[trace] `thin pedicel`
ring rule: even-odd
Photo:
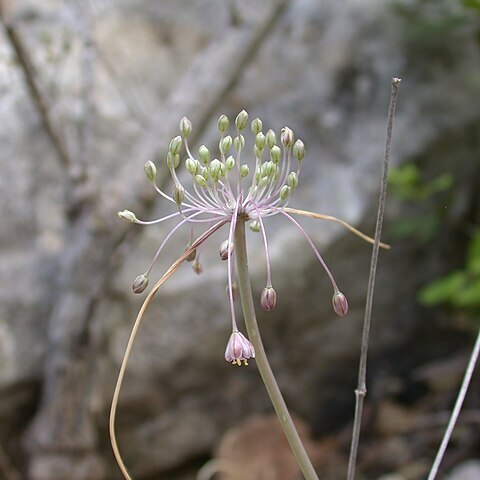
[[[277,294],[272,285],[269,250],[265,222],[268,217],[281,214],[296,226],[308,242],[331,282],[333,291],[332,304],[335,312],[342,316],[348,312],[348,303],[345,296],[341,293],[333,276],[310,237],[292,215],[300,215],[333,221],[341,224],[363,239],[373,243],[371,239],[343,221],[331,216],[289,208],[288,205],[298,185],[302,162],[305,155],[305,144],[298,138],[295,142],[293,130],[285,126],[280,133],[280,145],[274,130],[269,130],[264,135],[262,121],[256,117],[251,123],[253,138],[253,163],[240,163],[246,143],[243,133],[248,123],[248,113],[244,109],[235,118],[234,139],[228,132],[231,123],[225,115],[220,116],[217,124],[220,135],[217,158],[213,158],[205,145],[200,146],[195,158],[187,141],[192,129],[192,123],[185,117],[180,120],[180,135],[171,140],[165,160],[173,181],[171,196],[156,185],[157,167],[149,160],[145,165],[145,174],[155,189],[165,200],[176,205],[176,211],[155,220],[147,221],[139,220],[133,212],[124,210],[117,213],[121,218],[134,224],[151,225],[174,219],[179,220],[160,245],[148,269],[136,278],[132,286],[134,293],[141,293],[146,289],[152,269],[167,242],[184,225],[207,225],[207,230],[186,247],[182,255],[167,271],[149,293],[138,315],[129,340],[114,393],[110,417],[110,435],[115,456],[125,478],[131,479],[119,452],[115,434],[115,418],[118,399],[129,355],[143,314],[161,285],[176,271],[185,260],[193,261],[192,266],[197,273],[201,272],[197,250],[211,235],[225,225],[229,223],[228,236],[219,247],[220,259],[226,261],[228,281],[227,289],[230,311],[232,331],[225,350],[225,360],[235,365],[247,365],[249,359],[254,358],[288,440],[306,479],[317,479],[316,474],[301,443],[267,360],[256,321],[248,272],[245,238],[245,224],[249,223],[252,232],[261,232],[265,251],[267,274],[266,285],[261,294],[260,305],[267,311],[273,310],[277,302]],[[236,321],[234,303],[238,284],[244,316],[249,338],[240,332]],[[176,170],[180,167],[183,147],[186,151],[183,164],[191,179],[191,187],[187,188],[180,180]],[[234,257],[238,266],[234,270]]]

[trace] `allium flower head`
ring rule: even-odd
[[[264,220],[279,213],[295,226],[307,240],[331,281],[334,293],[333,302],[334,311],[340,315],[346,314],[348,307],[346,299],[340,292],[333,277],[311,239],[291,214],[298,214],[337,221],[346,224],[335,218],[289,208],[288,205],[298,185],[302,161],[305,155],[305,144],[299,139],[295,140],[293,131],[288,127],[282,128],[278,136],[271,128],[263,134],[263,122],[257,118],[251,122],[251,137],[248,131],[248,113],[243,109],[232,123],[224,114],[218,120],[219,139],[218,146],[212,153],[205,145],[201,145],[196,154],[191,151],[188,139],[193,127],[189,119],[185,117],[180,120],[180,134],[170,141],[165,163],[173,180],[171,196],[160,189],[156,183],[157,167],[149,160],[145,165],[146,176],[158,193],[175,208],[172,213],[153,221],[141,221],[129,210],[119,211],[119,216],[129,222],[144,225],[156,224],[176,218],[178,222],[165,237],[146,272],[135,280],[133,287],[134,293],[141,293],[146,287],[151,269],[169,239],[184,225],[208,227],[206,232],[187,257],[196,273],[202,273],[202,266],[199,261],[201,245],[211,234],[223,226],[228,225],[228,236],[219,247],[220,259],[227,261],[228,291],[232,332],[225,354],[226,360],[239,365],[255,355],[253,345],[238,330],[235,318],[234,299],[235,272],[233,259],[235,255],[234,234],[238,219],[249,222],[251,231],[261,233],[266,257],[266,286],[261,295],[260,302],[265,311],[272,311],[277,302],[277,295],[272,285],[268,244]],[[189,184],[177,172],[183,165],[190,180]]]

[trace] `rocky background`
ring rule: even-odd
[[[424,306],[418,293],[435,279],[464,266],[467,248],[480,219],[480,16],[474,0],[343,1],[129,0],[115,1],[3,0],[0,42],[0,166],[0,478],[7,480],[103,480],[121,478],[108,439],[108,415],[114,384],[132,323],[143,299],[131,294],[131,281],[145,269],[170,225],[145,228],[124,224],[115,214],[126,207],[144,218],[154,218],[169,209],[144,180],[143,163],[154,159],[163,177],[166,148],[184,114],[194,122],[195,145],[216,145],[216,119],[221,112],[233,117],[243,108],[262,119],[267,129],[289,125],[308,147],[292,206],[337,215],[371,234],[374,229],[391,77],[402,77],[393,142],[392,180],[383,237],[393,248],[380,254],[369,361],[367,401],[359,462],[359,479],[410,480],[426,478],[463,373],[478,325],[466,309]],[[300,479],[255,367],[236,369],[222,359],[229,331],[225,268],[218,259],[219,233],[202,252],[203,274],[198,276],[185,265],[159,293],[142,325],[130,362],[118,409],[118,442],[135,480],[205,478]],[[295,416],[322,479],[345,479],[352,420],[363,315],[371,247],[337,227],[321,221],[299,219],[320,249],[350,303],[350,314],[340,319],[331,310],[331,287],[302,236],[276,217],[267,224],[278,303],[273,313],[257,312],[266,348],[287,402]],[[479,377],[477,372],[441,472],[449,480],[480,479]],[[258,297],[265,281],[265,266],[260,236],[249,235],[254,291]],[[185,229],[162,255],[155,271],[157,278],[181,253],[191,234]],[[37,86],[47,104],[43,112],[32,92]],[[405,180],[408,171],[419,172],[414,183]]]

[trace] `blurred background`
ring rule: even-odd
[[[476,0],[294,0],[290,1],[216,0],[1,0],[0,70],[0,478],[7,480],[107,480],[121,478],[108,441],[108,415],[113,389],[130,330],[144,296],[134,296],[130,283],[146,268],[172,223],[145,228],[120,221],[115,212],[128,208],[146,220],[171,211],[146,180],[142,167],[147,160],[156,161],[160,183],[170,190],[164,155],[183,115],[193,121],[193,150],[203,143],[214,151],[217,140],[216,121],[221,112],[233,119],[242,108],[264,120],[264,130],[290,126],[306,145],[300,183],[290,206],[339,216],[373,236],[385,138],[385,129],[391,77],[401,77],[383,238],[393,249],[380,252],[369,357],[368,388],[359,456],[358,479],[413,480],[425,478],[441,439],[480,321],[480,2]],[[254,362],[247,368],[234,368],[222,358],[230,330],[225,285],[227,271],[217,255],[225,231],[212,238],[201,252],[202,275],[185,264],[160,292],[143,322],[128,368],[118,408],[118,442],[135,480],[194,479],[202,467],[202,478],[291,480],[301,478],[280,430]],[[259,309],[258,318],[274,371],[322,480],[344,479],[346,473],[371,246],[341,229],[319,220],[299,219],[324,256],[350,304],[350,313],[341,319],[332,312],[330,283],[302,236],[280,218],[267,221],[277,308],[268,314]],[[442,479],[471,480],[480,478],[480,377],[477,371],[441,469]],[[249,232],[250,263],[256,300],[265,284],[265,262],[260,235]],[[153,274],[155,280],[181,254],[191,235],[185,228],[163,253]]]

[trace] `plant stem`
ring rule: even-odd
[[[387,124],[387,132],[382,176],[374,242],[372,253],[369,277],[368,282],[362,339],[358,381],[358,385],[355,391],[356,401],[354,423],[351,445],[348,469],[347,480],[354,480],[362,418],[364,399],[366,395],[366,373],[373,297],[377,264],[386,198],[388,170],[390,155],[392,134],[396,103],[399,85],[401,80],[397,78],[393,78],[391,84],[391,93]]]
[[[245,222],[244,218],[239,218],[236,226],[234,238],[237,266],[237,276],[245,323],[249,338],[255,349],[257,366],[270,398],[291,448],[306,480],[319,480],[298,434],[269,364],[262,342],[256,319],[249,274],[245,232]]]
[[[441,462],[445,453],[448,443],[461,410],[470,382],[480,351],[480,330],[479,330],[465,373],[460,390],[459,391],[456,402],[443,438],[434,462],[429,473],[428,480],[434,480],[438,471]]]

